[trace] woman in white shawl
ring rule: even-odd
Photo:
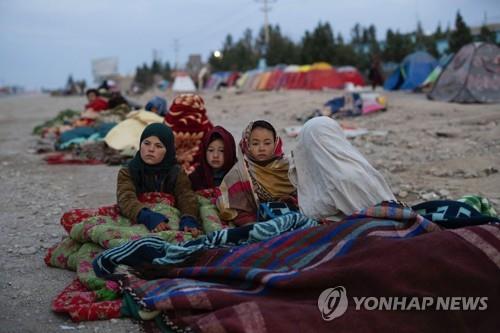
[[[289,171],[289,178],[296,185],[298,192],[298,201],[301,212],[309,217],[318,219],[325,218],[339,219],[345,215],[349,215],[356,211],[379,203],[383,201],[396,200],[390,188],[381,174],[371,166],[363,156],[346,138],[342,129],[336,121],[328,117],[315,117],[305,123],[298,137],[298,143],[296,148],[292,153],[292,164]]]

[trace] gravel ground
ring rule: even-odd
[[[58,221],[63,212],[73,208],[97,207],[114,203],[117,168],[105,166],[48,166],[32,151],[37,138],[30,134],[34,126],[56,115],[60,110],[68,108],[80,109],[84,103],[83,97],[51,97],[43,95],[0,97],[0,180],[2,184],[0,194],[0,307],[0,332],[136,332],[140,329],[128,319],[78,323],[74,323],[66,316],[57,315],[50,310],[51,300],[76,276],[73,272],[47,267],[43,261],[46,249],[60,240],[65,234]],[[489,198],[499,212],[500,205],[500,107],[496,105],[462,105],[427,101],[423,95],[400,93],[388,93],[389,111],[369,116],[349,119],[344,122],[377,132],[355,138],[353,142],[387,178],[391,186],[400,199],[411,203],[440,198],[456,198],[469,193],[479,194]],[[230,92],[204,94],[209,116],[214,123],[224,125],[238,138],[249,120],[260,118],[270,120],[280,132],[287,126],[299,125],[298,118],[308,114],[327,100],[341,92],[316,92],[295,91],[291,92],[255,92],[238,94]],[[288,152],[295,146],[295,139],[285,137],[285,147]],[[137,100],[144,103],[149,96],[143,96]]]

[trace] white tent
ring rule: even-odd
[[[192,92],[196,91],[196,88],[194,83],[192,79],[188,76],[177,76],[174,81],[172,88],[173,91],[178,92]]]

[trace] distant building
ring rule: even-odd
[[[106,58],[92,59],[92,73],[94,78],[94,82],[99,84],[103,82],[104,80],[109,79],[114,76],[119,75],[118,70],[118,58],[114,57],[110,57]]]
[[[188,61],[186,65],[186,70],[189,74],[190,76],[195,78],[197,77],[199,72],[203,66],[203,61],[202,63],[201,55],[197,54],[191,54],[193,55],[189,55]]]

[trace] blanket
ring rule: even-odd
[[[45,263],[50,266],[76,271],[77,279],[55,298],[52,304],[52,310],[67,313],[76,321],[114,318],[120,315],[121,297],[116,283],[110,282],[97,277],[93,271],[91,262],[103,250],[121,245],[131,240],[142,238],[151,234],[144,225],[136,224],[121,216],[117,204],[93,209],[74,209],[62,215],[61,224],[69,235],[59,243],[48,249],[45,258]],[[173,196],[161,193],[145,193],[140,196],[140,200],[153,210],[161,213],[168,217],[171,230],[159,232],[154,235],[172,243],[184,242],[192,239],[191,234],[178,231],[180,213],[176,208]],[[214,205],[206,198],[199,196],[200,213],[204,230],[212,231],[223,228]]]
[[[169,268],[165,277],[154,280],[144,280],[132,275],[121,276],[120,283],[123,290],[134,299],[141,309],[144,318],[152,318],[159,310],[161,314],[154,319],[162,321],[161,327],[180,332],[290,332],[415,331],[495,331],[498,323],[497,313],[500,308],[500,230],[499,224],[492,224],[445,230],[409,209],[388,203],[363,210],[348,217],[341,222],[297,230],[261,242],[228,248],[205,249],[189,266]],[[474,311],[431,310],[421,311],[415,308],[406,308],[406,299],[429,297],[448,297],[481,298],[488,307]],[[319,298],[337,287],[342,287],[347,298],[343,312],[332,320]],[[378,298],[391,296],[403,299],[399,310],[380,310],[370,302],[361,303],[364,297]],[[332,298],[329,305],[339,301]]]

